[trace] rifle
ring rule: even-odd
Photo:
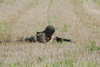
[[[62,41],[69,42],[71,42],[76,43],[70,39],[62,38],[56,36],[54,39],[58,42],[62,43]]]

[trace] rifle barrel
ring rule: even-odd
[[[71,42],[76,43],[70,39],[63,38],[57,37],[56,37],[55,38],[57,42],[61,42],[62,44],[62,41]]]

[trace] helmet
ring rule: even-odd
[[[55,32],[55,28],[53,26],[49,25],[49,27],[48,25],[44,31],[46,33],[54,33]]]

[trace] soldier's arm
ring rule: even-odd
[[[54,36],[53,34],[49,42],[50,43],[54,40]]]

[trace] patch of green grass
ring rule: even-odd
[[[95,3],[100,4],[100,0],[93,0]]]
[[[75,0],[71,1],[71,3],[72,5],[76,3],[83,4],[83,0]]]
[[[87,29],[88,30],[92,32],[98,33],[99,31],[100,33],[100,28],[95,27],[95,28],[92,26],[88,26]]]
[[[92,41],[88,47],[88,50],[92,51],[96,50],[96,42],[94,41]]]
[[[76,62],[72,59],[68,59],[68,60],[63,61],[65,60],[63,60],[58,63],[55,62],[50,64],[42,64],[40,65],[39,63],[39,67],[41,66],[42,67],[99,67],[100,66],[98,62],[95,61],[95,62],[83,60]],[[22,66],[27,67],[38,67],[38,65],[34,66],[33,66],[30,64],[26,64],[22,65],[17,63],[10,63],[12,64],[7,65],[9,64],[6,65],[2,64],[0,66],[5,67],[24,67]]]
[[[0,67],[2,67],[3,63],[4,62],[0,61]]]
[[[78,63],[78,67],[99,67],[99,64],[97,62],[85,61],[81,61]]]
[[[53,40],[52,45],[54,45],[58,42],[56,40]]]
[[[96,42],[95,41],[91,41],[87,47],[86,45],[87,50],[90,51],[99,51],[100,50],[100,46],[96,46]]]
[[[2,21],[2,23],[0,20],[0,40],[3,40],[1,41],[6,40],[12,39],[11,38],[11,34],[8,32],[10,27],[7,23],[6,21]]]
[[[16,2],[16,0],[12,0],[12,1],[9,2],[12,3]]]
[[[9,64],[9,67],[17,67],[19,65],[16,63],[13,63]]]
[[[8,1],[4,0],[0,0],[0,4],[3,3],[9,4],[14,3],[18,0],[6,0]]]
[[[38,58],[38,62],[42,62],[43,60],[43,58],[39,56]]]
[[[1,62],[0,67],[24,67],[20,64],[18,63],[14,63],[6,64],[2,63]]]
[[[54,0],[50,0],[50,3],[54,2],[52,1]]]
[[[4,2],[4,0],[0,0],[0,4]]]
[[[50,0],[50,4],[54,3],[53,2],[53,0]]]
[[[57,15],[55,15],[54,18],[56,18],[56,19],[60,17]]]
[[[50,2],[48,8],[50,8],[52,3],[53,3],[53,0],[50,0]]]
[[[39,5],[39,2],[36,2],[36,5]]]
[[[74,67],[74,60],[72,59],[68,59],[66,60],[62,60],[58,63],[55,62],[50,64],[51,65],[48,64],[47,63],[45,67]]]
[[[47,18],[48,25],[52,24],[51,23],[51,21],[48,15]]]
[[[74,63],[73,65],[74,61],[73,59],[69,59],[64,62],[64,63],[66,67],[74,67]]]
[[[9,29],[9,25],[5,22],[7,21],[2,21],[4,22],[0,22],[0,29],[1,31],[5,31]]]
[[[63,28],[63,31],[66,32],[68,31],[68,26],[65,24]]]
[[[75,62],[75,60],[71,59],[66,59],[68,60],[63,60],[59,62],[61,63],[53,63],[49,65],[47,63],[45,67],[99,67],[99,63],[97,62],[93,62],[84,60],[78,61],[80,62]]]

